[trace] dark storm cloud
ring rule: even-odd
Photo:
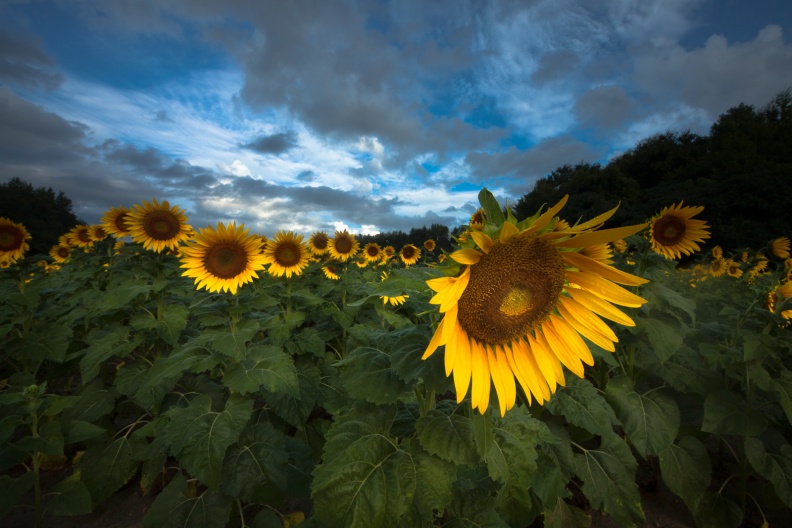
[[[636,103],[632,100],[621,86],[600,86],[582,94],[575,103],[574,112],[580,126],[588,129],[597,128],[602,129],[606,132],[617,128],[624,124],[630,119],[636,117],[632,114],[636,108]]]
[[[261,136],[248,143],[242,145],[242,147],[264,154],[280,154],[289,150],[297,145],[297,134],[292,131],[288,131],[271,135]]]
[[[57,69],[56,62],[41,49],[41,40],[24,34],[0,28],[0,81],[26,87],[33,88],[55,89],[62,83],[63,77]]]
[[[171,186],[175,189],[184,188],[194,193],[200,193],[217,182],[217,174],[202,167],[192,165],[183,160],[173,159],[164,153],[151,147],[139,148],[133,145],[122,143],[116,140],[111,140],[103,144],[101,148],[104,155],[104,160],[115,165],[122,165],[129,171],[134,173],[145,179],[149,179],[164,187]]]

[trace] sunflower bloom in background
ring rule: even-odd
[[[623,253],[627,251],[628,247],[628,246],[625,240],[621,239],[614,241],[610,243],[612,247],[613,251],[617,252],[618,253]]]
[[[31,236],[23,225],[12,221],[4,217],[0,217],[0,260],[8,261],[8,265],[22,258],[24,254],[29,248],[27,240],[31,239]]]
[[[482,230],[484,226],[485,216],[485,210],[482,208],[480,208],[470,216],[469,227],[474,230]]]
[[[159,202],[154,198],[151,203],[143,201],[141,205],[135,205],[125,218],[125,222],[133,241],[142,245],[144,249],[161,252],[165,249],[177,249],[178,245],[190,239],[194,233],[191,226],[187,225],[187,218],[184,210],[176,206],[171,207],[168,201]]]
[[[436,246],[436,242],[432,239],[427,239],[429,240],[424,241],[423,245],[427,252],[432,252],[435,250]]]
[[[327,253],[329,250],[329,244],[330,240],[326,232],[322,231],[318,231],[313,233],[309,239],[309,247],[311,251],[314,255],[321,255]]]
[[[258,277],[257,271],[264,269],[265,260],[259,249],[260,243],[259,237],[248,234],[248,230],[242,225],[218,223],[216,229],[211,226],[199,230],[194,239],[181,246],[181,268],[186,268],[182,276],[193,278],[198,289],[206,288],[210,292],[229,291],[235,295],[240,286]]]
[[[325,277],[331,280],[340,280],[339,269],[337,265],[331,263],[324,266],[322,268],[323,273]]]
[[[380,247],[377,243],[372,242],[365,245],[363,249],[363,256],[367,262],[376,262],[382,259],[382,251]]]
[[[450,259],[464,266],[460,274],[428,280],[427,284],[436,293],[430,301],[444,315],[422,358],[429,358],[441,345],[445,346],[445,372],[453,376],[458,404],[471,390],[471,405],[483,413],[489,406],[491,382],[495,386],[501,416],[516,402],[516,379],[530,402],[532,395],[540,404],[549,399],[559,385],[566,383],[562,365],[581,378],[584,374],[583,364],[593,365],[593,357],[581,335],[606,350],[614,351],[617,337],[601,317],[629,326],[634,326],[633,320],[613,305],[639,307],[647,301],[616,284],[635,286],[646,284],[647,280],[621,271],[582,254],[582,249],[627,237],[644,229],[646,224],[603,230],[596,230],[615,213],[616,208],[587,222],[559,231],[554,230],[558,213],[566,202],[566,198],[531,221],[496,225],[488,220],[482,230],[469,233],[474,243],[451,254]]]
[[[70,245],[74,247],[85,248],[92,246],[94,242],[93,238],[91,237],[89,225],[77,225],[69,231],[67,235],[69,238]]]
[[[91,238],[94,242],[101,241],[107,238],[108,234],[104,228],[101,224],[97,224],[89,226],[89,234]]]
[[[49,254],[53,259],[57,263],[63,263],[70,257],[71,253],[71,247],[67,245],[57,244],[50,249]]]
[[[678,259],[683,255],[689,255],[699,250],[698,242],[702,242],[710,237],[706,221],[692,218],[703,211],[703,206],[693,207],[683,206],[683,202],[664,208],[664,209],[650,220],[650,237],[652,250],[669,259]]]
[[[771,253],[777,257],[781,259],[786,259],[790,257],[790,241],[788,237],[783,236],[775,239],[771,242]]]
[[[354,256],[357,252],[359,248],[359,244],[354,235],[349,233],[346,229],[343,231],[336,231],[334,237],[330,242],[328,246],[329,253],[333,259],[343,262],[345,262]]]
[[[413,265],[419,261],[421,252],[415,245],[411,244],[405,244],[400,251],[400,258],[405,265],[408,266]]]
[[[709,273],[714,277],[718,277],[722,275],[727,272],[727,265],[723,258],[713,260],[710,266]]]
[[[296,235],[290,231],[281,231],[277,232],[276,236],[269,242],[263,254],[265,263],[270,265],[268,271],[271,275],[279,277],[286,275],[287,278],[293,275],[301,275],[304,269],[308,265],[310,256],[308,247],[303,241],[303,235]]]
[[[129,209],[125,207],[120,206],[118,207],[113,207],[109,210],[105,212],[100,221],[102,226],[107,233],[117,238],[120,238],[129,235],[129,230],[125,223]]]
[[[403,295],[388,297],[390,296],[381,296],[384,305],[385,304],[389,303],[393,306],[403,305],[409,297],[409,295]]]

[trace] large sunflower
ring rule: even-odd
[[[102,226],[106,232],[118,238],[124,237],[129,234],[129,229],[125,224],[129,210],[128,208],[120,206],[118,207],[113,207],[109,210],[105,212],[100,221]]]
[[[707,222],[692,218],[704,210],[704,206],[692,207],[683,207],[683,202],[664,208],[664,209],[650,221],[650,237],[653,251],[662,255],[669,259],[676,259],[681,258],[682,254],[689,255],[701,249],[696,242],[702,242],[710,237]]]
[[[446,375],[453,374],[458,403],[462,401],[471,387],[471,405],[483,413],[489,406],[491,381],[495,387],[501,414],[513,406],[516,400],[516,379],[530,401],[532,395],[540,404],[549,399],[559,385],[565,383],[562,365],[578,376],[583,377],[583,363],[593,365],[593,357],[581,335],[602,348],[613,352],[618,338],[601,317],[629,326],[635,325],[632,320],[613,305],[639,307],[647,301],[616,284],[635,286],[648,282],[581,254],[582,249],[627,237],[643,229],[647,224],[596,231],[614,213],[614,209],[587,222],[558,231],[554,230],[556,215],[567,201],[566,197],[546,212],[516,225],[507,221],[500,226],[486,221],[482,231],[470,231],[472,242],[449,256],[458,264],[448,269],[462,269],[460,275],[432,279],[426,282],[436,293],[430,302],[438,305],[443,317],[423,356],[427,359],[443,344]]]
[[[4,217],[0,217],[0,257],[6,258],[11,263],[21,258],[29,248],[29,244],[25,241],[32,238],[23,224],[16,223]]]
[[[309,239],[309,247],[311,251],[314,255],[323,255],[329,251],[329,244],[330,240],[326,232],[322,231],[318,231],[313,233]]]
[[[790,258],[790,239],[784,236],[775,239],[771,243],[771,253],[777,257],[783,259]]]
[[[264,269],[265,260],[259,249],[260,245],[259,237],[248,234],[248,230],[242,225],[218,223],[216,229],[210,226],[200,230],[193,240],[180,247],[182,268],[186,268],[182,275],[188,277],[194,278],[198,289],[205,288],[210,292],[229,291],[235,295],[240,286],[258,277],[256,271]]]
[[[375,262],[381,260],[382,256],[382,251],[379,245],[375,242],[371,242],[366,244],[363,249],[363,255],[366,261],[371,262]]]
[[[270,240],[263,254],[266,263],[270,265],[268,272],[272,275],[279,277],[285,275],[289,277],[302,274],[304,268],[308,265],[310,256],[309,251],[306,245],[303,241],[303,235],[296,235],[290,231],[278,231],[275,238]]]
[[[417,263],[420,258],[421,252],[415,245],[407,243],[400,251],[400,257],[403,263],[407,266]]]
[[[92,246],[94,241],[90,233],[90,227],[87,225],[77,225],[69,231],[67,235],[69,242],[72,247],[85,248]]]
[[[143,201],[141,205],[135,205],[131,211],[127,214],[124,221],[134,242],[141,244],[146,249],[161,252],[166,248],[175,250],[179,244],[188,241],[193,233],[192,227],[188,225],[184,210],[176,206],[171,207],[168,201],[159,202],[154,198],[151,203]]]
[[[359,248],[359,244],[354,235],[349,233],[346,229],[343,231],[336,231],[334,237],[330,242],[328,246],[329,252],[333,259],[345,262],[354,256],[357,252]]]

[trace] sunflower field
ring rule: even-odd
[[[434,241],[397,248],[360,243],[348,232],[301,234],[279,231],[268,239],[233,223],[192,229],[182,208],[158,201],[108,210],[100,225],[74,227],[46,257],[24,256],[29,236],[23,225],[0,218],[0,521],[26,510],[37,527],[54,517],[88,514],[124,487],[155,497],[143,521],[145,527],[586,527],[601,511],[621,527],[646,525],[641,493],[663,487],[681,500],[700,527],[768,526],[792,509],[792,261],[786,236],[735,251],[702,247],[709,235],[704,208],[672,203],[642,225],[604,227],[614,210],[590,219],[563,218],[564,200],[518,220],[485,188],[479,196],[481,206],[451,252],[438,251]]]

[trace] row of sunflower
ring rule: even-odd
[[[774,499],[792,508],[789,435],[792,431],[792,337],[783,324],[792,293],[786,266],[790,242],[783,236],[761,251],[726,257],[746,271],[740,281],[708,272],[712,251],[689,268],[677,268],[677,258],[694,256],[710,235],[700,207],[673,204],[642,225],[603,228],[616,209],[574,225],[561,218],[566,199],[523,220],[512,217],[485,189],[478,210],[452,250],[427,267],[412,244],[398,252],[402,265],[375,269],[396,255],[394,248],[362,247],[350,233],[300,235],[280,230],[270,241],[232,223],[193,231],[182,209],[159,201],[107,211],[100,226],[77,226],[64,241],[72,262],[55,273],[36,276],[22,296],[3,281],[7,363],[22,369],[5,383],[0,405],[12,417],[6,447],[27,453],[33,477],[51,456],[70,457],[69,444],[85,450],[48,511],[66,511],[63,501],[89,496],[88,510],[140,473],[140,488],[147,493],[157,481],[164,487],[147,515],[146,525],[187,526],[196,507],[205,510],[204,525],[286,525],[305,516],[304,526],[428,526],[466,522],[498,526],[525,526],[541,517],[548,526],[605,512],[623,527],[645,524],[636,469],[640,466],[685,502],[699,526],[732,526],[767,515]],[[76,252],[109,235],[134,241],[117,255]],[[734,455],[734,477],[711,462],[717,444]],[[83,383],[76,391],[57,385],[76,367]],[[15,493],[34,477],[0,478]],[[48,439],[61,434],[60,448],[25,440],[43,435]],[[748,495],[747,481],[764,481],[763,497]],[[148,270],[146,256],[173,254]],[[20,226],[9,221],[16,233],[13,246],[21,258]],[[364,268],[349,267],[360,252]]]

